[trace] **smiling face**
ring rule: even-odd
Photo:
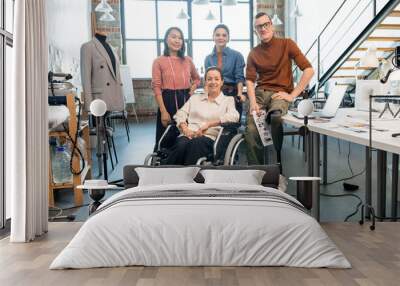
[[[265,15],[263,15],[255,20],[255,29],[261,41],[265,43],[269,42],[272,38],[274,34],[274,27],[269,17]]]
[[[228,42],[229,40],[229,35],[227,31],[223,28],[220,28],[216,29],[213,35],[213,39],[215,44],[217,48],[224,48]]]
[[[181,33],[177,30],[176,29],[172,29],[169,33],[167,38],[167,42],[169,50],[172,52],[177,52],[182,48],[183,40]]]
[[[211,69],[213,70],[209,70],[206,74],[205,81],[206,79],[206,89],[209,95],[218,96],[221,91],[223,84],[222,76],[221,75],[220,71],[219,71],[215,69]]]

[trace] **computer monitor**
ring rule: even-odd
[[[383,84],[378,80],[357,80],[356,83],[355,102],[355,106],[356,110],[363,111],[369,111],[369,95],[383,95],[388,93],[389,89],[389,83]],[[380,111],[383,107],[382,103],[377,103],[373,101],[372,104],[373,111]]]

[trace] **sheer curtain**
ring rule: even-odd
[[[48,134],[47,107],[47,90],[48,48],[47,41],[45,0],[20,0],[15,2],[13,65],[13,93],[6,98],[6,187],[11,190],[11,233],[10,242],[28,242],[47,231],[48,223]]]

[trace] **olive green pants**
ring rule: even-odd
[[[247,114],[247,123],[246,127],[245,138],[247,149],[247,157],[249,165],[259,165],[264,164],[264,148],[262,143],[256,126],[252,115],[249,110]],[[267,90],[261,89],[257,89],[255,93],[256,97],[256,101],[259,106],[261,110],[266,110],[267,114],[273,111],[280,111],[283,116],[287,113],[289,104],[287,101],[280,99],[272,99],[271,97],[275,92]]]

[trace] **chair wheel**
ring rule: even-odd
[[[371,231],[375,230],[375,226],[371,225],[370,228]]]
[[[361,225],[365,224],[364,223],[364,221],[360,220],[359,223]]]

